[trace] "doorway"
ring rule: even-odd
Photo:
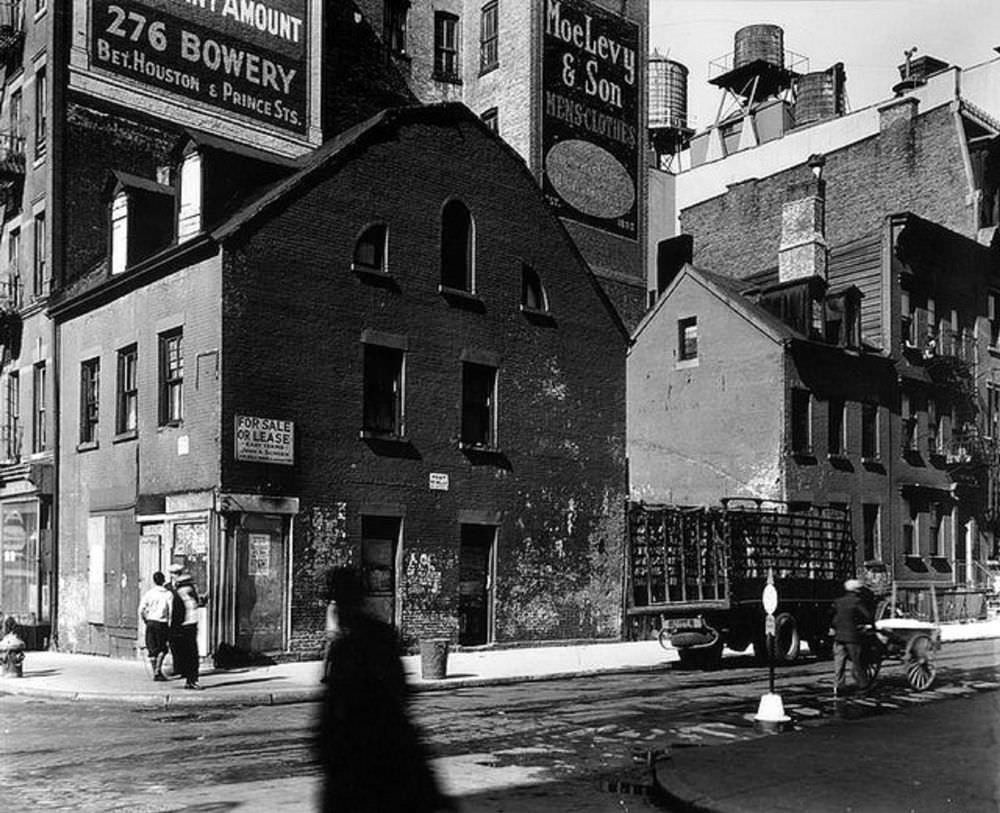
[[[237,577],[236,604],[236,647],[246,652],[276,652],[285,649],[287,573],[287,543],[286,522],[282,517],[260,514],[245,514],[237,535],[236,557]]]
[[[396,582],[397,560],[401,521],[399,517],[363,515],[362,520],[362,566],[366,609],[373,615],[388,624],[396,626]]]
[[[482,645],[492,642],[494,635],[495,559],[496,527],[492,525],[462,524],[461,529],[459,567],[460,588],[459,595],[459,644],[469,646]]]

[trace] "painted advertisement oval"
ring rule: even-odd
[[[546,171],[549,180],[555,190],[566,203],[583,213],[594,217],[605,218],[621,217],[631,209],[635,199],[635,186],[627,170],[610,152],[591,142],[577,139],[570,139],[555,144],[546,155]]]

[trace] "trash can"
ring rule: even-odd
[[[448,639],[429,639],[420,641],[421,671],[421,677],[426,680],[436,680],[445,679],[447,672],[447,662],[449,643]]]

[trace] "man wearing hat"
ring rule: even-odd
[[[169,569],[172,578],[173,600],[170,634],[171,648],[174,658],[174,667],[185,679],[185,689],[198,690],[202,688],[199,682],[199,659],[197,638],[198,624],[198,609],[203,603],[198,594],[191,576],[181,564],[173,563]]]
[[[834,694],[839,694],[845,686],[846,661],[850,659],[852,666],[852,674],[857,687],[863,691],[868,687],[868,675],[861,655],[862,629],[872,623],[872,615],[861,595],[863,583],[854,577],[844,582],[845,593],[834,602],[834,614],[831,631],[834,638]]]

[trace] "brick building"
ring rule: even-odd
[[[447,105],[387,111],[327,142],[296,171],[195,133],[176,147],[176,185],[160,185],[113,173],[104,189],[124,222],[110,232],[110,255],[52,301],[60,357],[59,482],[61,517],[61,644],[79,651],[130,654],[136,640],[136,586],[146,573],[170,560],[186,561],[212,596],[203,626],[206,652],[225,642],[246,650],[316,654],[322,637],[323,575],[330,566],[350,562],[364,568],[372,608],[397,625],[406,641],[441,635],[466,645],[534,640],[616,637],[620,629],[624,496],[624,355],[628,336],[609,301],[518,156],[463,106]],[[259,178],[285,174],[261,195],[234,199],[220,185],[233,154]],[[138,239],[153,221],[171,233],[166,248]]]
[[[859,564],[898,579],[930,579],[946,583],[979,583],[997,554],[995,493],[998,468],[994,443],[998,362],[994,327],[998,276],[996,154],[1000,129],[995,118],[1000,61],[994,60],[964,71],[935,61],[927,76],[914,73],[895,98],[873,107],[796,126],[741,149],[733,145],[676,176],[680,228],[693,242],[693,261],[714,280],[710,328],[698,321],[698,343],[709,353],[720,339],[733,358],[720,360],[715,380],[703,368],[691,371],[651,350],[630,355],[630,393],[647,390],[630,408],[630,466],[633,496],[714,501],[731,490],[794,501],[848,505],[852,512]],[[750,302],[784,318],[800,309],[808,304],[796,333],[809,339],[780,351],[795,367],[773,367],[767,380],[781,386],[773,393],[753,374],[765,359],[750,360],[738,334],[746,324],[730,315]],[[834,327],[840,335],[848,313],[856,320],[856,348],[829,364],[821,354],[792,353],[791,347],[811,347]],[[681,320],[699,315],[673,313],[692,287],[689,273],[667,290],[672,301],[648,316],[678,349]],[[813,289],[787,296],[781,258],[798,252],[826,269]],[[668,408],[688,390],[702,400],[703,411]],[[633,443],[633,416],[647,424]],[[794,454],[805,437],[814,454]],[[720,311],[717,301],[724,292],[728,305]],[[760,404],[781,407],[777,416]],[[771,442],[759,448],[757,434]]]
[[[521,155],[628,325],[635,326],[645,307],[647,210],[646,57],[648,50],[648,0],[523,0],[514,3],[489,0],[357,0],[365,20],[417,98],[424,102],[461,101],[484,119]]]

